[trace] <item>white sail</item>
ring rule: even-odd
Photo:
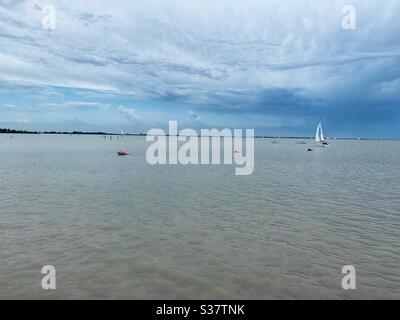
[[[323,131],[322,122],[320,124],[320,137],[321,141],[325,141],[325,139]]]
[[[322,126],[321,122],[320,122],[317,127],[315,140],[317,144],[318,143],[322,142],[321,141],[321,137],[320,134],[322,127]]]
[[[322,121],[320,121],[317,127],[316,134],[316,143],[320,146],[324,146],[324,147],[328,146],[328,144],[325,138],[322,125]]]

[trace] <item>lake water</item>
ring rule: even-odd
[[[234,176],[234,166],[149,166],[144,157],[148,145],[143,137],[126,137],[109,141],[100,136],[0,136],[0,298],[35,299],[255,299],[400,298],[400,142],[378,141],[333,141],[330,148],[316,148],[310,140],[307,145],[297,145],[294,140],[281,140],[278,145],[267,139],[257,139],[255,143],[255,170],[252,176]],[[41,267],[52,264],[57,270],[57,290],[47,292],[41,288]],[[341,287],[343,265],[353,265],[357,271],[357,290],[345,291]],[[127,150],[132,154],[128,157],[117,157],[117,150]],[[306,152],[307,147],[312,147],[315,152]]]

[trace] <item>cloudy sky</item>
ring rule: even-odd
[[[337,137],[356,136],[375,138],[400,138],[400,1],[246,0],[140,0],[89,1],[67,0],[0,0],[0,127],[41,130],[67,130],[144,132],[153,127],[165,127],[169,120],[177,120],[180,127],[207,128],[211,127],[254,128],[259,135],[313,135],[318,121],[323,118],[328,135]],[[356,30],[342,29],[342,6],[352,4],[357,10]],[[42,25],[44,5],[52,5],[56,10],[56,30],[45,30]]]

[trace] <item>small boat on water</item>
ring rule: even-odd
[[[129,156],[129,153],[125,151],[118,151],[118,156]]]
[[[316,137],[315,139],[317,146],[322,147],[328,147],[329,145],[329,144],[325,138],[324,135],[322,124],[322,119],[318,124],[316,132]]]

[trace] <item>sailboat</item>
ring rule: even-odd
[[[324,147],[330,146],[329,145],[324,136],[322,124],[322,119],[318,124],[316,132],[316,137],[315,139],[317,146]]]

